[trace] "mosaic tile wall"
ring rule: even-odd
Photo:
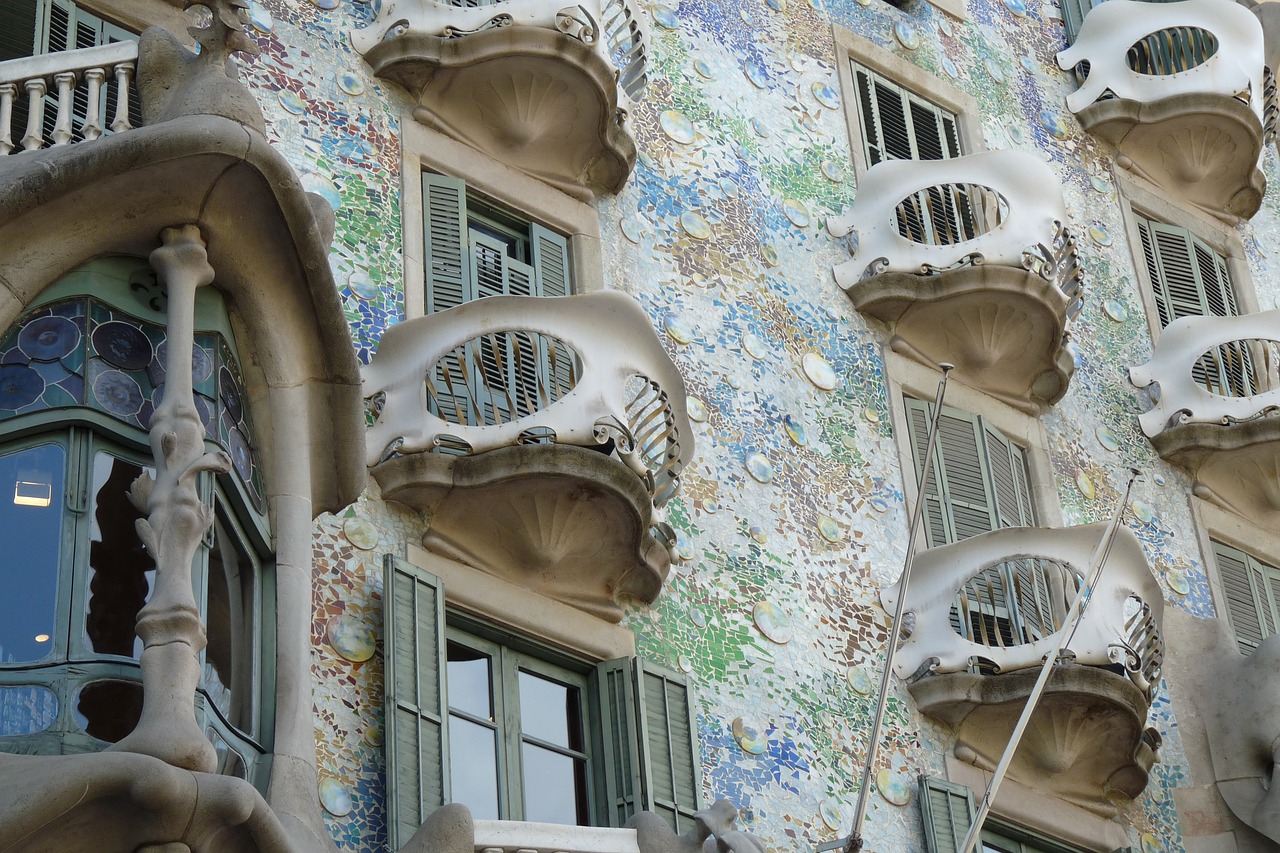
[[[1053,63],[1064,38],[1055,6],[1033,0],[969,0],[969,21],[952,20],[922,0],[900,10],[878,0],[672,0],[649,5],[656,68],[647,99],[631,116],[641,159],[625,191],[600,203],[607,284],[641,300],[689,384],[698,451],[674,510],[681,557],[658,604],[627,616],[643,655],[687,672],[698,693],[707,794],[737,801],[748,825],[775,850],[809,849],[847,829],[887,628],[876,594],[902,566],[906,517],[881,360],[882,333],[857,315],[830,275],[847,250],[823,230],[826,218],[846,208],[856,194],[831,27],[845,27],[969,92],[979,103],[988,147],[1036,152],[1052,165],[1062,182],[1091,283],[1086,308],[1073,329],[1080,362],[1068,396],[1043,418],[1065,524],[1107,518],[1128,464],[1147,470],[1126,520],[1137,532],[1171,605],[1204,617],[1212,612],[1203,562],[1193,537],[1186,475],[1161,463],[1135,426],[1144,399],[1125,380],[1126,367],[1147,360],[1150,342],[1108,158],[1062,104],[1075,83]],[[401,316],[398,116],[407,104],[403,93],[371,77],[346,33],[371,21],[377,4],[352,0],[252,0],[252,20],[264,52],[245,67],[268,117],[270,137],[338,214],[332,262],[361,358],[367,360],[382,330]],[[316,528],[314,660],[321,794],[331,832],[343,850],[384,849],[380,625],[381,557],[422,536],[423,520],[391,505],[365,499],[338,517],[322,517]],[[940,771],[949,740],[898,692],[893,697],[868,829],[869,850],[923,850],[913,786],[917,773]],[[1128,810],[1135,846],[1145,851],[1182,851],[1171,790],[1190,783],[1176,720],[1162,691],[1151,715],[1165,742],[1146,795]],[[1279,245],[1280,215],[1274,190],[1243,235],[1262,309],[1276,307],[1277,264],[1265,247]],[[1275,154],[1268,150],[1264,168],[1275,184]]]

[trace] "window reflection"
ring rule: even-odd
[[[219,511],[213,528],[213,545],[209,552],[205,584],[207,642],[201,687],[230,724],[248,733],[252,730],[253,627],[254,615],[253,564],[240,539]]]
[[[92,523],[89,559],[90,575],[85,628],[91,649],[97,653],[139,658],[143,645],[135,633],[137,614],[152,595],[155,568],[153,560],[146,552],[136,531],[134,523],[144,515],[130,502],[129,491],[132,484],[145,470],[141,465],[100,451],[94,457],[90,512]]]
[[[80,690],[74,709],[74,716],[79,727],[94,738],[110,743],[116,743],[133,731],[141,715],[143,695],[142,685],[136,682],[113,680],[103,680],[89,683]]]
[[[66,452],[61,445],[45,444],[28,448],[0,457],[0,545],[4,556],[0,566],[0,663],[25,663],[43,660],[52,654],[58,609],[57,597],[64,503],[64,479]],[[5,498],[3,489],[13,489],[13,499]]]

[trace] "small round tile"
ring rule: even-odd
[[[1100,246],[1106,247],[1112,244],[1112,238],[1106,226],[1101,223],[1095,223],[1089,227],[1088,232],[1092,240]]]
[[[785,199],[782,206],[784,214],[789,221],[797,227],[804,228],[809,226],[811,222],[811,218],[807,208],[802,202],[791,199]]]
[[[371,748],[380,750],[384,744],[384,736],[381,726],[375,725],[370,725],[363,733],[362,740]]]
[[[937,26],[940,33],[946,37],[950,37],[954,35],[954,28],[949,18],[945,15],[939,15],[937,18]]]
[[[757,451],[748,453],[744,458],[743,463],[749,475],[758,482],[764,484],[771,482],[774,477],[774,470],[772,464],[764,454]]]
[[[652,17],[657,24],[664,29],[675,30],[680,27],[680,19],[674,10],[666,7],[656,7],[652,13]]]
[[[753,619],[758,631],[773,643],[784,645],[790,642],[793,636],[793,630],[789,617],[769,601],[759,601],[753,609]]]
[[[300,115],[305,112],[305,104],[300,96],[295,92],[288,90],[281,90],[277,95],[277,99],[281,106],[288,112],[295,115]]]
[[[1075,481],[1077,488],[1082,496],[1089,500],[1093,500],[1096,494],[1095,486],[1087,473],[1082,470],[1078,470],[1075,477]]]
[[[377,299],[381,293],[365,271],[358,270],[353,272],[348,276],[347,283],[348,289],[358,298],[367,302]]]
[[[838,543],[843,537],[843,533],[838,523],[830,517],[825,515],[820,515],[817,520],[816,526],[821,536],[830,543]]]
[[[339,88],[348,95],[357,96],[362,95],[365,90],[365,84],[363,78],[352,72],[343,72],[338,75],[337,82]]]
[[[876,787],[881,796],[889,803],[896,806],[905,806],[911,801],[911,791],[909,783],[904,775],[885,768],[880,770],[876,777]]]
[[[1099,444],[1106,450],[1114,452],[1119,450],[1121,446],[1121,442],[1111,429],[1105,426],[1100,426],[1095,431],[1095,435]]]
[[[767,532],[761,527],[757,525],[753,525],[749,527],[748,534],[752,540],[761,545],[767,544],[768,539]]]
[[[690,420],[700,423],[707,421],[708,413],[705,403],[699,398],[695,396],[689,396],[686,401],[686,412]]]
[[[743,72],[747,79],[756,87],[762,89],[766,88],[768,84],[768,75],[764,67],[758,62],[752,59],[748,59],[743,62]]]
[[[807,431],[803,423],[794,415],[788,414],[783,417],[784,430],[793,443],[799,446],[807,446],[809,442]]]
[[[1116,322],[1121,323],[1125,322],[1128,318],[1128,312],[1127,308],[1122,302],[1113,299],[1103,302],[1103,311],[1107,317]]]
[[[988,57],[983,62],[985,69],[990,77],[997,83],[1001,83],[1005,82],[1007,76],[1003,67],[999,62],[992,58]]]
[[[770,135],[767,125],[758,117],[753,117],[750,122],[753,133],[758,137],[763,138],[768,138]]]
[[[708,623],[705,614],[700,610],[695,609],[690,612],[690,620],[693,625],[701,629],[706,627]]]
[[[785,11],[787,7],[786,0],[765,0],[766,6],[775,11]]]
[[[1157,516],[1153,507],[1142,501],[1136,500],[1131,503],[1130,508],[1137,519],[1144,524],[1151,524],[1156,520]]]
[[[840,163],[830,160],[824,160],[820,165],[820,169],[823,175],[829,180],[835,183],[842,183],[845,178],[845,173],[844,168]]]
[[[1089,181],[1090,185],[1096,192],[1105,194],[1112,191],[1112,186],[1110,182],[1102,176],[1095,175],[1090,177]]]
[[[802,357],[802,369],[808,379],[818,388],[825,391],[834,390],[838,384],[838,378],[834,369],[826,359],[817,353],[809,352]]]
[[[877,496],[870,499],[869,503],[873,510],[881,514],[888,512],[890,508],[890,504],[882,497]]]
[[[840,93],[830,83],[823,81],[818,81],[813,84],[811,88],[815,98],[822,106],[831,109],[838,109],[841,104]]]
[[[710,225],[702,215],[694,211],[687,211],[680,216],[679,221],[680,226],[687,235],[697,240],[707,240],[712,234],[712,230]]]
[[[764,340],[754,333],[748,332],[743,334],[742,339],[742,348],[752,359],[761,360],[765,358],[769,352],[769,346]]]
[[[311,0],[312,4],[318,8],[326,11],[336,9],[340,4],[340,0]]]
[[[768,748],[768,741],[763,728],[755,721],[745,717],[738,717],[731,723],[731,729],[734,740],[743,751],[751,755],[763,755]]]
[[[349,790],[338,780],[330,778],[324,778],[319,782],[318,791],[319,799],[325,811],[336,817],[342,817],[347,815],[353,810],[353,802]]]
[[[673,556],[678,562],[687,562],[693,558],[694,550],[693,543],[685,532],[681,530],[676,530],[675,535],[676,541]]]
[[[1179,595],[1184,596],[1190,593],[1191,587],[1190,583],[1185,573],[1178,569],[1172,569],[1165,573],[1165,580],[1170,590]]]
[[[1014,145],[1023,145],[1026,141],[1026,135],[1023,127],[1019,124],[1011,124],[1006,126],[1005,130],[1007,136]]]
[[[869,695],[875,690],[876,686],[875,682],[871,675],[864,668],[858,667],[850,669],[847,674],[847,679],[854,692],[860,695]]]
[[[712,499],[709,499],[702,502],[702,507],[705,512],[709,514],[716,514],[719,510],[719,506],[718,502]]]
[[[944,55],[941,60],[941,67],[947,75],[954,79],[958,79],[960,75],[959,70],[957,66],[950,56]]]
[[[378,546],[380,539],[377,529],[371,522],[363,518],[353,517],[345,520],[343,526],[344,535],[352,545],[361,550],[372,550]]]
[[[1039,115],[1039,120],[1042,126],[1049,135],[1056,139],[1065,139],[1067,135],[1067,128],[1061,116],[1057,113],[1051,110],[1046,109],[1041,111]]]
[[[711,80],[715,79],[716,74],[712,65],[706,59],[696,59],[693,65],[694,69],[699,75],[705,79]]]
[[[682,654],[678,656],[677,663],[679,669],[686,674],[693,672],[693,664],[691,659],[688,655]]]
[[[301,186],[307,192],[321,196],[336,212],[341,206],[341,198],[337,187],[328,177],[315,173],[306,173],[301,178]]]
[[[1025,17],[1027,14],[1027,9],[1024,0],[1004,0],[1004,4],[1009,11],[1016,17]]]
[[[1162,853],[1162,847],[1158,839],[1150,833],[1143,833],[1141,837],[1141,847],[1142,853]]]
[[[362,663],[372,658],[376,650],[376,639],[370,625],[358,619],[345,615],[331,617],[328,624],[327,633],[328,644],[343,658],[354,663]]]
[[[756,23],[754,15],[745,7],[739,9],[739,17],[747,26],[752,26]]]
[[[673,340],[682,345],[690,343],[695,337],[693,330],[681,317],[673,314],[669,314],[664,317],[663,324],[664,328],[667,333]]]
[[[692,123],[682,112],[673,109],[662,112],[659,121],[662,130],[670,139],[683,144],[691,144],[696,138],[696,131]]]
[[[630,242],[637,245],[642,242],[644,233],[644,227],[638,219],[634,217],[624,217],[620,223],[620,229],[625,238]]]
[[[906,21],[899,21],[895,23],[893,30],[895,37],[902,46],[909,50],[914,50],[918,48],[920,44],[920,36],[916,27],[912,24]]]
[[[1039,70],[1035,57],[1029,54],[1025,54],[1018,59],[1020,64],[1027,73],[1034,74]]]
[[[761,256],[765,263],[772,267],[776,267],[779,262],[779,257],[775,248],[771,245],[766,244],[761,247]]]
[[[248,18],[251,26],[255,29],[262,33],[269,33],[273,30],[274,22],[270,12],[262,3],[255,0],[249,4]]]
[[[863,410],[863,418],[868,422],[872,424],[880,424],[882,419],[878,409],[868,407]]]
[[[1161,474],[1156,473],[1153,477],[1153,481],[1156,485],[1161,486],[1165,485],[1166,481],[1165,477]]]
[[[840,802],[831,796],[819,801],[819,815],[824,825],[832,831],[840,831],[846,829],[846,820],[845,816],[846,810]]]

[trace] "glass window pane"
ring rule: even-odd
[[[586,825],[590,820],[587,812],[584,762],[525,742],[522,748],[525,821]]]
[[[447,646],[447,671],[448,699],[450,707],[490,721],[494,719],[491,686],[491,660],[487,655],[459,643],[449,642]]]
[[[200,687],[232,725],[244,731],[249,731],[252,721],[253,624],[254,606],[253,592],[254,566],[242,543],[219,514],[214,526],[214,540],[208,556],[205,618],[208,637]]]
[[[0,663],[22,663],[43,660],[52,653],[57,615],[57,592],[60,569],[66,454],[63,446],[45,443],[0,457],[0,488],[13,490],[12,498],[3,497],[7,492],[0,492],[0,547],[5,555],[0,567]]]
[[[90,512],[92,526],[89,559],[89,584],[85,628],[91,649],[96,653],[140,657],[143,643],[135,635],[136,616],[153,592],[155,565],[144,548],[135,528],[135,521],[144,516],[131,503],[128,492],[134,480],[145,471],[153,473],[153,469],[99,451],[94,457]]]
[[[465,804],[469,807],[475,819],[499,820],[498,799],[498,778],[495,731],[451,714],[449,722],[450,756],[450,777],[452,789],[452,801]]]
[[[579,695],[576,688],[557,683],[532,673],[521,670],[519,676],[521,726],[524,734],[570,749],[581,751],[582,744]]]
[[[110,743],[116,743],[132,732],[141,716],[143,693],[141,683],[116,680],[102,680],[87,684],[80,691],[75,704],[74,714],[77,724],[91,736]]]
[[[57,713],[58,703],[55,694],[46,687],[32,685],[0,687],[0,736],[20,736],[32,734],[45,730],[53,724]]]

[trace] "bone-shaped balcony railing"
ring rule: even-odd
[[[692,455],[693,439],[686,413],[683,379],[661,346],[643,310],[631,297],[615,291],[556,298],[492,297],[398,324],[385,332],[375,356],[363,372],[364,392],[376,415],[367,435],[368,463],[371,467],[392,456],[435,451],[470,455],[518,444],[563,443],[612,451],[644,481],[658,510],[678,491],[680,473]]]
[[[943,160],[894,160],[881,162],[866,172],[853,206],[828,226],[835,236],[850,234],[852,259],[835,267],[838,284],[847,289],[861,280],[883,272],[932,273],[967,264],[1007,265],[1036,271],[1060,288],[1070,298],[1069,317],[1079,312],[1081,283],[1074,241],[1064,227],[1067,217],[1060,186],[1050,166],[1028,153],[1009,151],[994,151]]]
[[[132,40],[107,45],[0,62],[0,156],[7,155],[17,147],[25,151],[96,139],[106,131],[120,132],[131,128],[130,111],[133,78],[138,56],[138,44]],[[15,114],[20,120],[21,127],[15,127]]]
[[[1134,0],[1109,0],[1090,9],[1072,46],[1056,55],[1059,66],[1066,71],[1088,63],[1088,72],[1079,89],[1067,97],[1068,107],[1077,114],[1107,94],[1147,104],[1179,95],[1210,94],[1242,98],[1264,122],[1264,50],[1262,25],[1248,8],[1227,0],[1184,0],[1172,3],[1153,3]]]
[[[1150,438],[1171,427],[1187,423],[1224,424],[1252,420],[1280,409],[1280,309],[1241,316],[1192,316],[1179,318],[1162,331],[1149,363],[1130,368],[1130,379],[1137,387],[1156,387],[1153,409],[1138,416],[1142,430]]]
[[[915,615],[913,630],[898,654],[897,675],[914,680],[936,673],[962,672],[1005,673],[1040,667],[1089,568],[1089,560],[1104,531],[1105,523],[1067,528],[1007,528],[925,551],[916,556],[905,609]],[[1120,527],[1100,581],[1068,647],[1077,664],[1121,670],[1149,700],[1159,681],[1164,652],[1161,631],[1163,598],[1136,537],[1128,528]],[[897,584],[881,593],[884,607],[892,613],[901,591]]]
[[[586,0],[582,4],[562,5],[562,0],[481,0],[474,2],[427,0],[386,0],[371,27],[352,32],[352,43],[362,55],[381,41],[412,33],[449,38],[458,38],[484,30],[509,26],[532,26],[560,31],[591,46],[616,69],[619,90],[632,102],[639,100],[648,81],[649,55],[647,26],[631,0]]]

